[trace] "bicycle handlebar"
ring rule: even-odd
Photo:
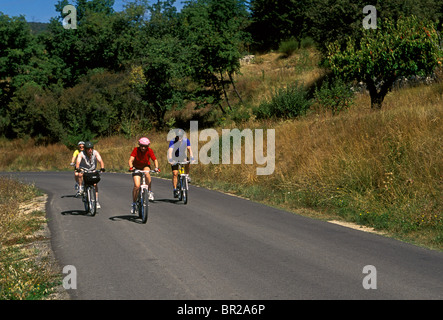
[[[146,170],[132,169],[134,170],[129,170],[129,172],[138,173],[159,173],[160,171],[161,170],[155,171],[157,170]]]
[[[171,161],[171,165],[178,165],[176,164],[183,165],[189,164],[192,162],[190,161],[181,161],[177,162],[173,161],[172,163]]]
[[[80,172],[95,173],[101,173],[106,171],[104,170],[106,169],[102,168],[99,170],[91,170],[83,168],[79,168],[77,169],[76,167],[75,171]]]

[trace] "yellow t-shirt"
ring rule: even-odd
[[[73,154],[74,162],[75,163],[77,159],[78,154],[79,156],[80,151],[79,150],[75,150]]]

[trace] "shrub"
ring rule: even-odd
[[[299,49],[299,42],[294,38],[289,38],[291,39],[281,42],[278,51],[279,52],[288,57],[292,55],[295,51]]]
[[[275,90],[270,101],[261,103],[258,109],[253,111],[257,118],[262,119],[274,117],[277,118],[295,118],[299,116],[304,115],[309,108],[311,104],[307,96],[307,92],[303,86],[297,83],[286,88],[282,88]]]
[[[315,46],[315,41],[310,37],[305,37],[300,40],[300,48],[305,49],[314,48]]]
[[[340,79],[335,80],[330,82],[328,81],[324,81],[319,90],[317,87],[315,90],[314,97],[315,101],[326,110],[331,110],[333,115],[335,115],[344,110],[348,108],[353,104],[354,100],[354,94],[350,88],[345,82]]]

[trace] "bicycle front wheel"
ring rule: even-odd
[[[142,222],[142,223],[146,223],[148,218],[149,204],[148,194],[148,190],[146,189],[144,189],[140,192],[142,192],[140,200],[139,217],[141,218]]]
[[[188,202],[188,190],[184,189],[183,192],[183,196],[182,196],[184,204],[186,205]]]
[[[183,178],[182,181],[181,185],[182,187],[181,194],[182,192],[182,199],[185,205],[188,203],[188,187],[186,178]]]
[[[88,207],[89,214],[92,216],[95,216],[96,212],[96,197],[95,188],[92,186],[87,188],[88,205],[89,209]]]
[[[178,195],[178,200],[181,201],[183,197],[182,186],[182,179],[183,178],[179,177],[178,184],[177,183]]]

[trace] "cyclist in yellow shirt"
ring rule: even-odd
[[[78,156],[81,151],[84,151],[84,147],[85,143],[86,142],[80,141],[78,143],[78,150],[75,150],[72,157],[70,165],[75,167],[75,165]],[[75,182],[75,190],[77,191],[79,188],[79,176],[78,178],[79,173],[74,168]]]

